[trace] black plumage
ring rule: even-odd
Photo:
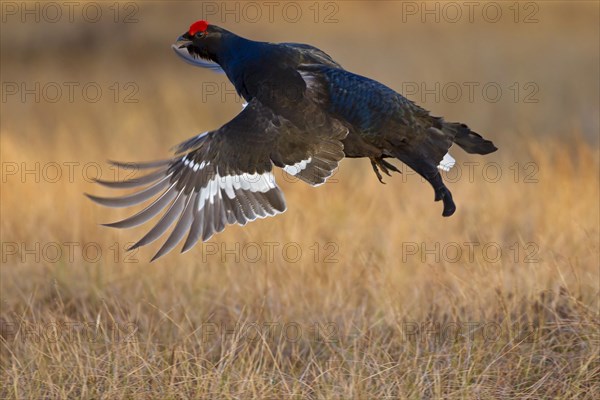
[[[456,209],[450,192],[444,184],[437,168],[454,142],[470,153],[486,154],[495,151],[496,147],[463,124],[447,123],[380,83],[345,70],[327,54],[312,46],[295,43],[278,44],[248,40],[204,21],[197,21],[173,46],[175,53],[193,65],[225,73],[247,105],[242,112],[221,128],[194,137],[176,147],[174,157],[160,162],[128,165],[153,171],[142,177],[123,182],[98,181],[105,186],[118,189],[141,188],[139,192],[117,198],[88,197],[100,204],[111,207],[129,207],[155,198],[146,208],[126,219],[106,226],[125,228],[141,225],[166,210],[157,223],[133,248],[153,242],[174,227],[154,259],[170,251],[187,235],[182,251],[187,251],[199,240],[206,240],[229,224],[241,224],[283,212],[286,208],[284,197],[272,174],[274,165],[312,185],[322,184],[334,171],[343,157],[368,157],[378,178],[382,182],[381,170],[387,174],[398,169],[384,158],[398,158],[426,179],[434,187],[435,200],[444,202],[443,216],[452,215]]]

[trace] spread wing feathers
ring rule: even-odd
[[[177,56],[178,56],[186,62],[194,66],[208,69],[221,74],[225,73],[219,64],[213,61],[204,59],[199,55],[193,51],[189,51],[187,47],[180,47],[176,45],[171,45],[172,48]]]
[[[231,121],[217,130],[203,133],[177,146],[175,150],[176,157],[166,160],[141,164],[113,163],[117,166],[151,170],[146,174],[137,178],[119,182],[98,181],[100,185],[118,189],[138,189],[134,193],[119,197],[109,198],[87,195],[94,201],[107,207],[129,207],[151,200],[142,210],[123,220],[105,225],[117,228],[131,228],[142,224],[163,213],[158,221],[131,249],[152,243],[174,226],[153,260],[171,251],[187,235],[181,252],[187,251],[201,239],[206,242],[213,234],[220,232],[230,223],[243,225],[258,218],[264,218],[284,212],[286,208],[284,196],[275,181],[272,171],[273,164],[286,168],[308,159],[297,176],[311,182],[321,182],[314,176],[329,176],[343,155],[343,148],[335,136],[342,137],[341,128],[335,121],[324,120],[317,126],[312,116],[300,127],[281,117],[255,99]],[[311,177],[303,177],[302,172],[309,170],[310,165]],[[331,129],[328,138],[322,129]]]

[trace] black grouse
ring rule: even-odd
[[[97,181],[111,188],[142,188],[139,192],[116,198],[107,198],[88,195],[94,202],[111,207],[133,206],[157,196],[147,207],[127,219],[106,225],[111,227],[126,228],[140,225],[167,209],[158,222],[132,249],[150,243],[163,235],[175,222],[175,226],[153,260],[170,251],[187,235],[182,252],[189,250],[201,238],[204,242],[230,224],[241,224],[283,212],[286,208],[284,197],[273,176],[274,165],[314,187],[324,183],[344,157],[368,157],[378,178],[382,182],[380,170],[390,176],[390,171],[401,172],[385,158],[397,158],[425,178],[433,186],[436,201],[443,201],[443,216],[451,216],[456,210],[451,193],[444,184],[438,169],[450,169],[455,160],[447,154],[454,142],[469,153],[486,154],[496,151],[496,147],[463,124],[445,122],[381,83],[345,70],[326,53],[310,45],[294,43],[270,43],[249,40],[205,21],[196,21],[173,45],[175,52],[189,63],[224,73],[247,103],[241,112],[221,128],[198,135],[177,146],[174,158],[150,163],[114,163],[118,165],[150,170],[149,174],[131,180],[118,182]]]

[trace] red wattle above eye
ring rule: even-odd
[[[205,32],[208,27],[208,22],[204,20],[200,20],[195,22],[190,26],[189,30],[189,34],[193,36],[194,35],[198,32]]]

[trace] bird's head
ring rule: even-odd
[[[176,53],[186,61],[196,65],[201,60],[217,61],[217,56],[222,43],[223,36],[231,33],[215,25],[210,25],[206,20],[199,20],[190,25],[188,30],[177,38],[177,42],[172,46]]]

